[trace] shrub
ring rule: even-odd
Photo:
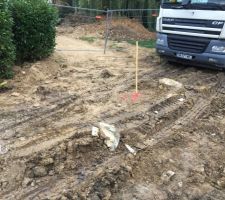
[[[11,0],[10,6],[14,22],[13,30],[14,36],[14,40],[16,47],[16,54],[18,62],[31,61],[36,60],[47,57],[54,51],[55,43],[56,28],[55,28],[57,21],[57,12],[55,8],[48,4],[46,0]]]
[[[12,40],[12,20],[5,0],[0,0],[0,78],[10,78],[12,75],[12,67],[14,62],[15,56],[15,49]]]

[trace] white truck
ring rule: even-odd
[[[221,68],[225,68],[225,0],[162,0],[161,4],[159,17],[157,19],[157,37],[156,48],[159,55],[170,61],[181,62],[206,67]]]

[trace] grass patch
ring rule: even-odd
[[[83,36],[78,39],[85,41],[86,41],[90,43],[92,43],[97,39],[94,37]]]
[[[140,47],[151,48],[155,48],[156,44],[156,40],[142,40],[144,41],[139,41],[139,45]],[[136,41],[132,40],[127,41],[129,44],[136,45]]]

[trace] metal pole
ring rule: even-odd
[[[107,10],[106,26],[105,35],[105,41],[104,50],[104,54],[106,54],[107,46],[108,42],[109,32],[110,27],[113,14],[113,12],[109,10]]]

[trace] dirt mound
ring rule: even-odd
[[[78,14],[69,14],[63,18],[61,22],[64,25],[75,27],[79,25],[83,25],[88,23],[92,23],[96,22],[96,20],[94,16],[93,17],[89,16],[86,16]]]
[[[109,25],[109,38],[113,40],[117,40],[121,41],[128,40],[141,40],[154,39],[155,37],[155,33],[151,32],[143,26],[140,22],[135,19],[123,18],[125,19],[114,19],[111,21],[111,25]],[[63,34],[72,33],[72,34],[77,36],[77,38],[81,37],[82,36],[89,36],[89,35],[93,36],[93,35],[99,38],[104,38],[105,36],[106,26],[106,22],[103,17],[103,21],[85,24],[88,19],[90,22],[90,19],[84,18],[80,19],[80,16],[76,16],[72,15],[66,17],[60,27],[58,27],[58,32],[59,34]],[[64,28],[67,27],[66,29]]]
[[[109,37],[114,40],[144,40],[151,39],[155,38],[155,34],[151,32],[147,29],[138,21],[134,19],[120,19],[112,21],[112,28],[111,26]]]

